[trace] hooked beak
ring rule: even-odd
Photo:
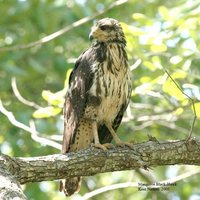
[[[92,32],[89,34],[89,39],[91,42],[94,38]]]
[[[91,42],[92,40],[96,39],[95,35],[96,37],[96,33],[98,29],[97,27],[92,27],[91,32],[90,31],[89,38]]]

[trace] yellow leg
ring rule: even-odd
[[[114,141],[115,141],[116,145],[117,146],[118,146],[122,147],[127,146],[131,148],[133,148],[133,144],[128,142],[125,142],[121,141],[121,140],[117,135],[113,128],[112,129],[112,125],[109,123],[110,124],[106,124],[106,125],[112,136]]]
[[[102,150],[107,150],[108,148],[112,148],[113,146],[113,145],[109,143],[101,144],[100,145],[99,139],[97,126],[97,122],[95,121],[93,121],[92,124],[92,128],[94,139],[94,143],[95,144],[91,145],[97,148],[104,149]]]

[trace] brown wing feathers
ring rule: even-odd
[[[70,143],[72,142],[74,137],[75,137],[76,129],[79,122],[80,118],[84,111],[86,103],[86,94],[89,89],[90,89],[92,82],[92,77],[91,70],[87,70],[91,64],[87,61],[91,60],[87,60],[88,56],[87,54],[90,54],[90,50],[89,52],[85,51],[79,58],[76,63],[74,68],[70,75],[69,82],[69,89],[65,99],[64,110],[64,127],[63,144],[62,153],[64,153],[68,152]]]

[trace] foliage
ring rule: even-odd
[[[140,142],[147,140],[149,133],[159,140],[182,139],[187,137],[194,115],[189,99],[181,92],[165,72],[167,69],[182,91],[194,99],[198,120],[200,116],[200,67],[199,53],[200,43],[199,29],[200,25],[200,0],[194,0],[162,1],[158,0],[131,0],[126,3],[109,11],[98,17],[112,17],[121,21],[127,38],[127,50],[130,64],[133,74],[133,87],[131,103],[123,124],[119,129],[118,133],[123,140],[133,140]],[[57,135],[61,140],[62,130],[62,106],[68,78],[75,61],[82,51],[89,46],[88,36],[92,20],[43,45],[37,45],[31,48],[17,49],[8,52],[4,47],[30,43],[48,35],[84,17],[89,16],[106,8],[114,1],[108,0],[99,1],[95,0],[61,0],[51,1],[45,0],[41,1],[33,0],[0,0],[0,12],[2,16],[0,20],[0,74],[0,96],[6,109],[13,112],[17,120],[24,124],[29,125],[29,120],[34,120],[36,128],[44,137],[53,138]],[[92,177],[86,177],[80,195],[84,195],[88,192],[106,185],[129,181],[149,183],[175,177],[186,172],[193,170],[193,166],[174,166],[156,168],[147,172],[143,170],[124,172],[117,172],[102,174]],[[60,153],[57,149],[39,144],[31,139],[30,134],[12,125],[4,115],[0,113],[0,146],[1,152],[13,156],[33,156]],[[198,189],[199,185],[199,176],[193,176],[187,179],[177,182],[176,187],[172,187],[166,192],[139,192],[137,188],[128,188],[114,190],[92,197],[99,200],[106,198],[113,199],[149,199],[153,197],[157,199],[191,199],[196,196],[200,196]],[[57,182],[48,182],[29,184],[23,187],[29,199],[64,199],[64,196],[57,191]],[[24,98],[39,105],[37,108],[28,106],[18,100],[11,87],[11,80],[15,76],[19,92]],[[192,136],[198,137],[200,130],[199,122],[197,122]],[[71,199],[78,198],[78,195]]]

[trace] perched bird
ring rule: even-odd
[[[123,146],[128,143],[123,143],[116,134],[116,131],[121,122],[124,113],[129,102],[131,91],[131,82],[130,73],[127,61],[127,55],[125,50],[126,42],[124,34],[121,25],[117,20],[110,18],[105,18],[98,21],[91,29],[90,38],[93,42],[91,46],[82,53],[76,62],[69,79],[69,87],[66,95],[64,107],[64,131],[62,153],[73,152],[90,147],[93,142],[94,146],[105,150],[111,146],[110,142],[113,139],[118,146]],[[64,191],[65,195],[69,196],[80,190],[81,181],[82,177],[74,177],[60,182],[60,191]]]

